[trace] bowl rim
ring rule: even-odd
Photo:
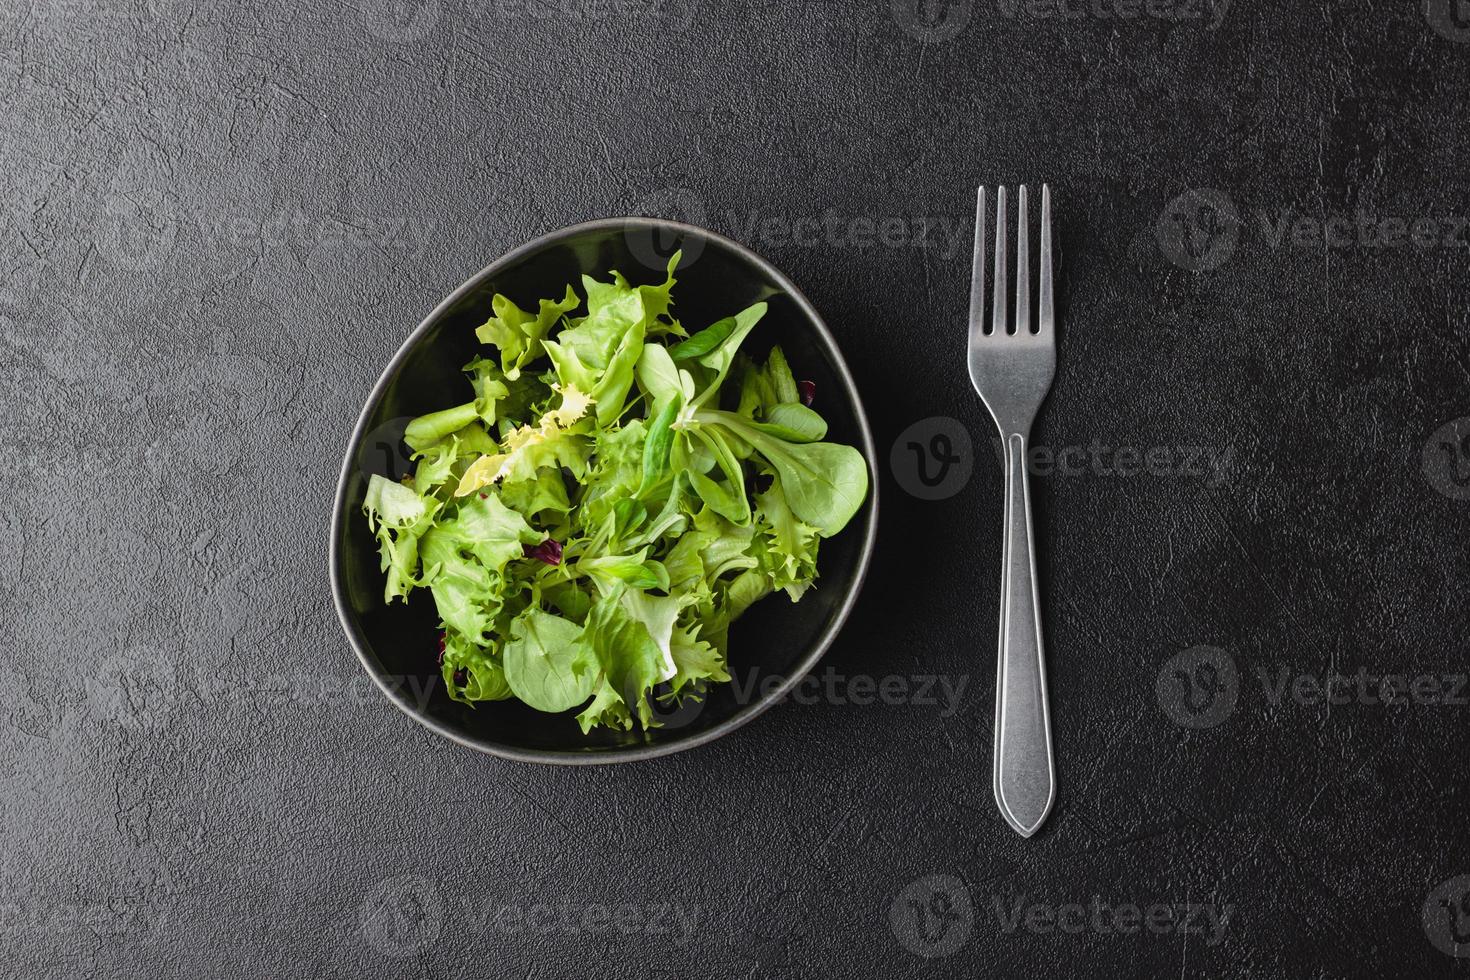
[[[384,367],[367,398],[350,434],[333,502],[328,553],[329,576],[336,613],[361,666],[381,692],[403,712],[437,734],[470,749],[519,762],[561,765],[603,765],[657,758],[705,745],[747,724],[786,696],[821,660],[847,620],[865,582],[876,540],[878,523],[878,468],[872,433],[861,396],[836,339],[815,307],[787,276],[747,246],[708,228],[666,219],[630,216],[601,218],[573,224],[536,236],[500,256],[462,283],[432,309],[407,336]],[[707,240],[729,249],[756,267],[793,300],[832,352],[837,375],[853,403],[863,453],[869,468],[868,522],[851,585],[823,632],[773,689],[762,693],[722,722],[691,736],[661,744],[632,746],[596,752],[516,748],[469,735],[434,718],[428,710],[385,681],[381,670],[369,660],[366,637],[349,609],[343,577],[340,542],[350,476],[368,421],[385,395],[389,380],[431,327],[456,303],[507,267],[555,243],[590,231],[660,229]]]

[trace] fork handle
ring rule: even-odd
[[[1006,436],[1003,559],[1001,582],[1001,605],[994,752],[994,790],[997,802],[1009,826],[1027,838],[1037,831],[1054,803],[1056,786],[1050,728],[1033,545],[1033,534],[1026,466],[1027,435],[1013,432]]]

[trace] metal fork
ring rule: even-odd
[[[986,190],[979,188],[969,321],[968,364],[972,382],[998,427],[1004,447],[1005,484],[998,669],[993,781],[995,797],[1006,822],[1025,838],[1035,833],[1049,812],[1057,795],[1043,655],[1026,462],[1031,425],[1054,380],[1056,357],[1052,275],[1051,212],[1049,186],[1042,186],[1038,315],[1033,325],[1029,265],[1027,187],[1019,186],[1016,231],[1014,317],[1007,316],[1007,189],[997,188],[992,315],[986,329],[984,229]]]

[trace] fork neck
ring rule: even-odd
[[[992,417],[999,431],[1002,441],[1008,445],[1013,437],[1019,437],[1023,444],[1029,444],[1031,440],[1032,417],[1034,413],[1023,416],[1018,415],[1012,416],[992,412]]]
[[[1029,430],[1018,431],[1012,430],[1003,430],[1001,435],[1003,460],[1006,464],[1019,463],[1024,465],[1030,444],[1030,435]]]

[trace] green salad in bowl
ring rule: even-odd
[[[451,698],[468,703],[517,699],[543,713],[577,710],[581,730],[658,726],[651,699],[677,702],[730,679],[729,626],[757,601],[799,601],[816,583],[819,544],[845,527],[868,496],[868,465],[857,448],[828,441],[812,384],[798,380],[779,345],[760,362],[740,351],[768,309],[761,301],[690,332],[676,314],[676,253],[659,285],[634,285],[615,271],[606,282],[589,275],[528,311],[496,293],[490,317],[474,331],[482,352],[466,365],[463,396],[444,393],[447,407],[413,419],[403,435],[415,465],[402,482],[372,475],[363,501],[366,519],[379,545],[388,603],[427,588],[440,620],[439,664]]]

